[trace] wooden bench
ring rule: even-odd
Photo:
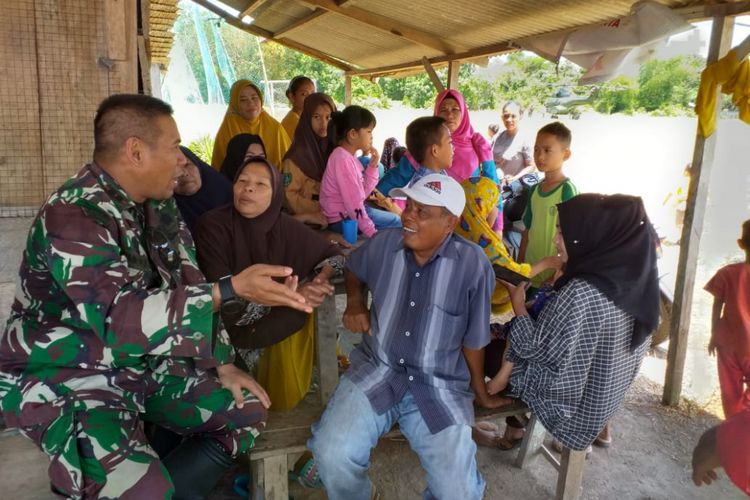
[[[293,410],[285,412],[270,412],[266,427],[256,441],[249,454],[254,495],[254,500],[288,500],[288,472],[301,454],[307,449],[306,444],[311,435],[311,425],[318,421],[338,382],[338,365],[336,355],[336,334],[339,318],[336,309],[335,296],[343,293],[343,286],[340,281],[336,286],[336,294],[328,299],[318,308],[315,334],[320,390],[318,394],[310,394]],[[546,431],[533,414],[526,427],[525,435],[515,461],[517,467],[524,468],[532,457],[540,453],[558,469],[556,500],[575,500],[580,498],[585,452],[564,449],[560,461],[543,445]],[[475,421],[499,420],[506,417],[524,415],[530,411],[525,404],[519,401],[497,409],[476,409]],[[400,436],[400,432],[395,428],[383,437],[388,438]]]

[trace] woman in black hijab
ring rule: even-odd
[[[230,202],[232,198],[232,191],[231,182],[215,170],[186,147],[180,146],[181,150],[188,160],[183,173],[178,179],[174,194],[175,200],[179,210],[188,228],[192,232],[199,216],[212,209]]]
[[[622,402],[625,393],[637,374],[648,345],[647,340],[659,322],[659,295],[655,235],[640,198],[623,195],[582,194],[558,205],[559,227],[556,241],[561,258],[566,262],[562,276],[554,284],[555,293],[545,304],[536,321],[531,319],[525,307],[523,287],[508,286],[515,315],[509,329],[507,350],[501,371],[506,370],[510,373],[506,394],[519,398],[527,404],[549,432],[566,447],[576,450],[586,449],[597,437]],[[506,432],[506,441],[517,441],[523,433],[511,427]]]
[[[200,218],[196,227],[195,236],[199,265],[208,280],[217,281],[224,276],[233,275],[251,265],[260,264],[284,265],[293,268],[295,278],[288,281],[289,286],[295,287],[316,308],[332,290],[328,280],[343,270],[343,257],[336,246],[302,223],[282,212],[284,193],[280,172],[263,157],[250,157],[237,171],[233,189],[233,203],[210,211]],[[259,364],[257,378],[269,394],[275,411],[294,407],[308,390],[311,378],[313,354],[312,323],[308,314],[296,312],[286,307],[266,308],[249,303],[238,311],[222,310],[222,317],[232,342],[246,361],[252,359],[259,349],[267,347]]]
[[[240,166],[244,165],[246,159],[252,156],[258,156],[267,157],[265,146],[261,137],[254,134],[243,133],[234,136],[228,143],[226,155],[220,169],[221,173],[225,175],[228,180],[233,181]]]

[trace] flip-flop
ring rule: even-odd
[[[609,448],[612,444],[612,438],[610,434],[610,437],[606,440],[601,438],[597,436],[593,443],[596,446],[602,448]]]
[[[503,437],[499,437],[497,444],[497,448],[503,451],[508,451],[513,450],[517,448],[522,444],[523,438],[510,439]]]
[[[251,478],[249,474],[242,474],[235,477],[233,481],[233,489],[237,495],[243,498],[249,498],[250,494],[250,488]]]
[[[497,441],[500,437],[499,428],[495,423],[484,421],[475,422],[473,433],[475,432],[482,437],[475,438],[475,442],[480,446],[487,447],[496,447]]]

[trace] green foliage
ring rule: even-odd
[[[695,99],[700,81],[700,73],[705,61],[695,56],[679,56],[666,60],[650,60],[642,65],[639,74],[639,81],[638,102],[640,107],[649,112],[660,111],[665,112],[669,109],[671,113],[681,109],[685,111],[689,110]]]
[[[622,76],[605,83],[600,86],[592,101],[593,108],[598,112],[607,114],[620,113],[631,114],[636,111],[638,104],[638,82],[629,77]]]
[[[210,135],[205,135],[192,141],[187,147],[201,159],[210,165],[214,147],[214,137]]]
[[[496,109],[497,97],[494,86],[489,81],[475,77],[475,66],[470,64],[462,64],[459,73],[459,89],[465,99],[466,104],[469,109]]]
[[[576,83],[582,73],[581,68],[563,60],[558,66],[540,57],[523,52],[516,52],[507,56],[505,70],[498,77],[496,81],[498,99],[500,103],[512,100],[516,101],[527,108],[542,108],[547,100],[562,86],[567,86],[574,94],[585,93]]]

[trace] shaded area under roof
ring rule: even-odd
[[[635,0],[464,0],[460,2],[445,0],[338,0],[191,0],[222,17],[230,24],[250,33],[281,44],[322,60],[352,75],[369,76],[402,75],[422,70],[424,57],[437,67],[455,60],[467,61],[517,49],[515,42],[522,38],[566,30],[606,21],[628,14]],[[703,19],[717,14],[734,15],[750,11],[750,1],[732,1],[719,3],[709,0],[654,0],[679,12],[688,20]],[[237,12],[234,16],[216,4],[221,3]],[[250,25],[242,22],[244,15],[253,19]]]

